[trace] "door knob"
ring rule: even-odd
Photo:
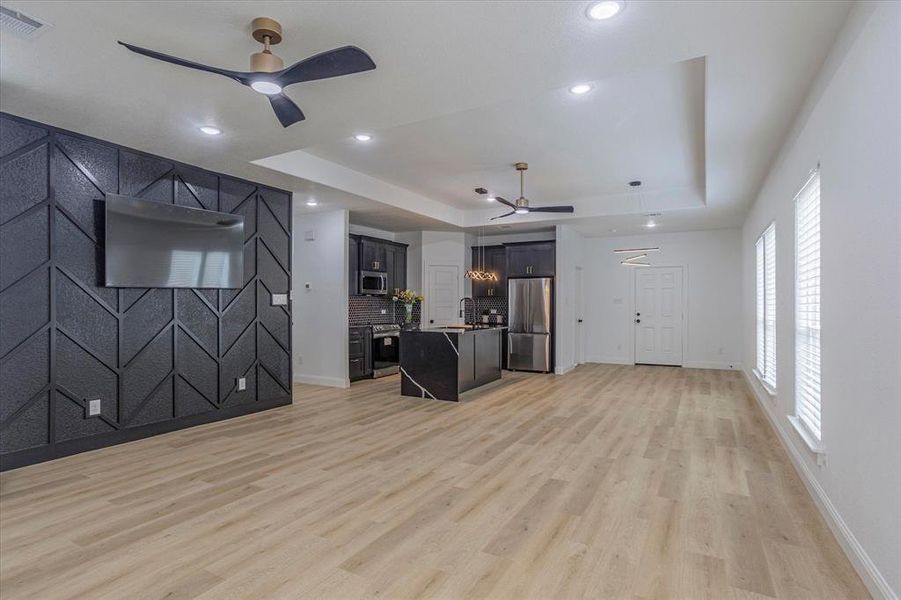
[[[635,323],[639,323],[641,322],[640,319],[635,319]]]

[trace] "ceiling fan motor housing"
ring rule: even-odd
[[[269,46],[282,42],[282,28],[278,22],[268,17],[258,17],[253,20],[251,24],[253,39],[265,45],[264,50],[251,55],[250,68],[251,72],[265,72],[270,73],[282,70],[284,66],[283,60],[278,56],[272,53]]]

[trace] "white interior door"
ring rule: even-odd
[[[574,315],[575,319],[575,338],[574,361],[577,365],[584,362],[583,311],[583,289],[584,285],[583,278],[583,269],[578,267],[574,270],[576,278],[575,283]]]
[[[432,327],[442,327],[458,322],[459,290],[459,266],[440,266],[432,265],[427,268],[428,284],[428,293],[426,297],[427,319],[425,326]]]
[[[635,363],[682,366],[683,315],[683,275],[681,267],[630,267],[635,269],[635,359]]]

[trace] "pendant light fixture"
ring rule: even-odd
[[[638,248],[622,248],[613,250],[613,254],[635,254],[632,256],[628,257],[621,261],[621,265],[637,267],[648,267],[652,265],[648,261],[641,262],[641,259],[646,259],[648,256],[647,252],[653,252],[660,251],[660,247],[640,247]],[[639,180],[629,181],[629,186],[635,188],[639,206],[639,211],[643,213],[644,211],[642,194],[639,189],[642,182]],[[651,218],[648,223],[647,227],[652,227],[656,225],[653,221],[653,216],[659,216],[660,213],[651,213],[647,215]]]
[[[474,281],[498,281],[498,275],[493,272],[489,272],[484,269],[484,246],[482,243],[482,229],[480,226],[477,242],[479,251],[478,254],[478,265],[472,265],[472,268],[465,272],[465,277],[472,279]]]

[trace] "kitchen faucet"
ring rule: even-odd
[[[464,319],[464,324],[466,324],[465,313],[465,301],[468,300],[472,303],[474,322],[475,320],[475,311],[476,309],[474,299],[471,297],[463,297],[460,301],[460,305],[459,316]]]

